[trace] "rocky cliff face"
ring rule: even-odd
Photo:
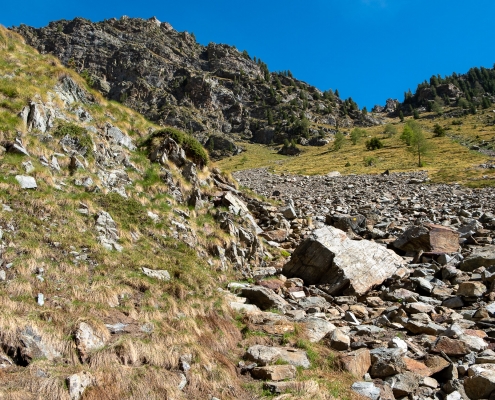
[[[42,53],[52,53],[65,64],[82,73],[89,83],[110,99],[120,101],[162,125],[169,125],[191,132],[217,157],[240,151],[232,141],[236,139],[244,139],[260,143],[281,142],[285,139],[331,135],[337,126],[348,127],[354,124],[367,125],[380,123],[370,115],[362,115],[355,105],[346,108],[344,103],[331,92],[323,93],[314,87],[296,79],[289,73],[270,73],[266,64],[231,46],[211,43],[207,46],[199,45],[192,34],[175,31],[169,23],[162,23],[155,18],[147,20],[123,17],[95,23],[81,18],[52,22],[46,27],[37,29],[23,25],[14,29]]]

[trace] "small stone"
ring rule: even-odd
[[[360,395],[372,400],[378,400],[380,397],[381,392],[379,388],[375,386],[376,385],[372,382],[355,382],[351,387],[351,389]]]
[[[37,302],[39,306],[43,306],[44,304],[44,295],[41,293],[39,293],[37,297]]]
[[[472,297],[480,297],[487,291],[486,287],[483,283],[479,282],[474,282],[470,281],[468,282],[464,282],[460,284],[458,289],[456,293],[457,296]]]
[[[443,336],[438,339],[433,348],[432,351],[439,353],[442,352],[450,356],[460,356],[468,354],[470,351],[465,343],[459,340],[453,339]]]
[[[143,273],[149,277],[154,278],[161,280],[169,281],[171,278],[169,272],[165,270],[153,270],[143,267],[142,268]]]
[[[347,371],[351,373],[357,377],[362,377],[366,374],[369,369],[371,365],[371,361],[370,352],[367,348],[362,348],[355,351],[349,353],[339,354],[339,364],[343,370]]]
[[[297,370],[293,365],[271,365],[273,366],[256,367],[251,371],[251,375],[256,379],[270,380],[274,381],[278,381],[295,378]]]
[[[332,334],[331,337],[330,345],[333,349],[341,351],[344,351],[348,349],[350,345],[350,337],[342,332],[340,329],[335,329]]]
[[[15,178],[18,182],[21,188],[24,189],[36,189],[37,187],[36,181],[33,177],[29,176],[16,175]]]
[[[68,384],[69,388],[69,395],[72,400],[79,400],[82,396],[86,388],[95,384],[95,380],[93,376],[89,373],[84,371],[76,374],[70,375],[67,379]]]

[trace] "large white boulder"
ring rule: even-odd
[[[365,240],[357,241],[349,239],[344,232],[331,226],[326,226],[312,232],[310,236],[297,247],[292,255],[291,260],[283,267],[283,274],[289,277],[298,277],[303,279],[306,285],[325,285],[325,292],[332,294],[337,294],[350,287],[358,295],[364,294],[374,286],[380,284],[395,273],[399,267],[404,265],[403,259],[395,253],[376,243]]]

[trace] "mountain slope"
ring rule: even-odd
[[[189,135],[171,128],[161,129],[132,110],[104,99],[73,71],[65,68],[51,55],[42,55],[24,44],[20,36],[0,26],[0,397],[7,399],[214,399],[248,399],[265,397],[263,382],[241,374],[245,350],[252,345],[282,346],[310,360],[311,368],[298,370],[284,398],[358,398],[348,390],[354,378],[337,370],[331,362],[334,356],[327,346],[308,342],[305,325],[270,311],[248,316],[243,313],[245,300],[225,288],[234,279],[252,281],[277,272],[289,253],[266,242],[256,234],[290,224],[274,205],[243,195],[228,176],[208,167],[204,151]],[[284,333],[263,323],[283,319]],[[250,210],[274,216],[264,221],[254,218]]]
[[[404,115],[412,115],[414,111],[417,113],[434,111],[442,115],[443,107],[452,106],[462,108],[461,112],[457,112],[455,116],[461,116],[469,113],[474,114],[479,110],[490,108],[495,101],[495,67],[491,69],[482,67],[474,67],[464,74],[460,74],[454,73],[448,76],[433,75],[430,79],[419,84],[413,94],[410,89],[404,93],[404,99],[402,103],[396,100],[388,99],[386,107],[375,106],[374,111],[380,113],[386,113],[397,116],[401,110]]]
[[[330,91],[323,93],[316,88],[294,78],[290,72],[270,73],[266,64],[231,46],[211,43],[205,47],[196,42],[194,36],[186,32],[177,32],[167,23],[162,23],[155,19],[146,20],[123,17],[94,23],[81,18],[52,22],[46,28],[35,29],[24,25],[14,29],[26,38],[27,42],[41,52],[54,54],[65,64],[84,74],[90,83],[111,99],[120,101],[160,124],[171,125],[193,133],[217,157],[239,152],[232,139],[244,139],[259,143],[282,143],[284,139],[312,139],[316,142],[320,136],[332,136],[337,126],[367,125],[378,124],[377,120],[359,110],[357,104],[350,99],[343,101]]]

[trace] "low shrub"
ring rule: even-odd
[[[192,136],[172,127],[168,127],[154,132],[141,144],[141,147],[148,147],[149,150],[154,140],[161,138],[170,137],[183,148],[188,158],[189,158],[201,168],[209,164],[209,158],[207,152],[201,144],[201,143],[194,138]]]
[[[383,148],[383,144],[381,140],[375,137],[367,141],[366,142],[366,148],[369,150],[374,150],[378,149]]]

